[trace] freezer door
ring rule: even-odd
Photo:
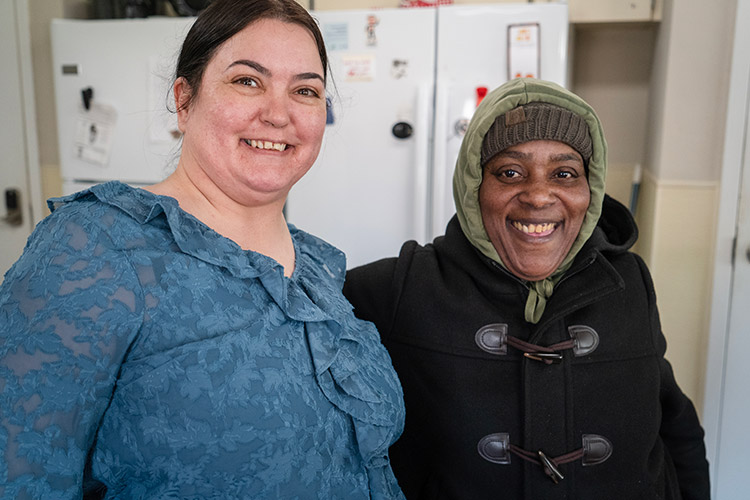
[[[179,138],[171,91],[171,82],[180,46],[195,18],[152,18],[146,19],[90,20],[54,20],[51,25],[52,52],[61,172],[63,180],[102,181],[113,179],[129,182],[152,183],[161,180],[173,169],[179,155]]]
[[[481,88],[492,89],[514,77],[531,75],[566,86],[568,43],[568,15],[567,4],[517,4],[489,5],[447,6],[438,8],[437,74],[433,176],[431,236],[443,235],[447,223],[455,212],[452,188],[452,178],[465,127],[475,110]]]
[[[325,38],[331,62],[333,79],[328,83],[328,92],[332,101],[330,117],[320,154],[314,166],[292,189],[285,206],[288,222],[335,245],[346,253],[349,267],[397,254],[403,242],[410,239],[425,240],[427,219],[428,157],[430,150],[431,118],[435,44],[435,8],[419,9],[391,9],[314,12]]]

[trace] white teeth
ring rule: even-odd
[[[517,229],[527,234],[541,233],[549,231],[556,227],[555,223],[534,224],[526,225],[515,221],[511,224]]]
[[[268,150],[272,149],[279,151],[283,151],[287,148],[287,144],[281,143],[277,143],[269,141],[265,141],[257,140],[251,139],[253,140],[245,140],[245,142],[251,146],[259,149]]]

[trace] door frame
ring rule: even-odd
[[[0,236],[2,240],[0,262],[0,283],[7,268],[18,258],[28,237],[45,212],[42,203],[42,189],[39,159],[35,107],[35,100],[29,12],[29,0],[9,0],[3,4],[3,27],[0,39],[3,47],[2,64],[7,67],[0,84],[3,95],[2,102],[3,109],[8,110],[9,116],[3,127],[3,146],[9,148],[5,153],[0,180],[0,217],[5,218],[6,212],[4,197],[6,188],[20,189],[20,224],[7,224],[5,220],[0,220]]]
[[[741,259],[742,255],[734,256],[739,220],[738,212],[739,208],[743,170],[746,175],[745,182],[750,182],[750,163],[743,165],[746,152],[750,112],[750,52],[745,50],[750,44],[750,0],[737,0],[732,58],[728,98],[716,235],[711,312],[706,371],[703,425],[706,432],[706,443],[714,496],[717,490],[719,448],[721,439],[722,412],[725,401],[725,390],[727,367],[727,351],[731,333],[736,335],[740,332],[730,332],[732,290],[735,267],[734,258]]]
[[[21,82],[22,104],[24,119],[24,127],[26,162],[26,173],[28,189],[28,194],[27,202],[31,219],[30,230],[40,221],[44,218],[42,203],[42,186],[39,155],[35,104],[33,66],[31,43],[29,5],[29,0],[12,0],[14,5],[17,42],[17,48],[19,56],[19,74]]]

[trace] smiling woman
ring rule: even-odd
[[[173,86],[183,145],[176,171],[162,183],[140,190],[113,181],[49,203],[53,213],[38,226],[20,259],[7,274],[0,291],[0,498],[276,499],[281,498],[358,499],[403,499],[389,462],[388,449],[403,429],[404,410],[400,383],[372,324],[356,319],[342,293],[346,258],[336,248],[286,223],[282,210],[289,189],[309,170],[319,151],[325,127],[327,58],[315,20],[293,0],[216,0],[198,17],[184,41]]]
[[[703,433],[691,401],[680,391],[666,358],[653,285],[643,260],[629,251],[638,233],[629,211],[604,194],[607,153],[602,127],[594,110],[576,95],[554,84],[531,78],[510,81],[487,95],[477,109],[464,137],[453,180],[457,215],[449,222],[445,235],[424,246],[406,242],[399,256],[349,270],[344,290],[359,317],[376,323],[403,385],[407,412],[405,432],[391,450],[394,472],[408,499],[482,499],[486,498],[602,500],[657,499],[708,500],[709,492]]]

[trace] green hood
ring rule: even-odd
[[[573,93],[554,83],[528,78],[523,78],[507,82],[488,94],[478,107],[469,125],[461,146],[454,174],[453,189],[458,219],[465,235],[473,245],[489,258],[505,266],[491,242],[483,225],[478,195],[483,173],[480,163],[480,155],[483,139],[496,117],[522,105],[532,102],[544,102],[563,107],[584,118],[588,126],[593,145],[593,153],[588,165],[588,181],[591,195],[590,203],[578,236],[559,268],[548,279],[529,283],[530,293],[525,312],[526,320],[536,324],[541,317],[547,300],[553,292],[555,285],[572,263],[574,258],[591,235],[600,217],[605,193],[605,183],[607,160],[607,148],[601,123],[591,106]]]

